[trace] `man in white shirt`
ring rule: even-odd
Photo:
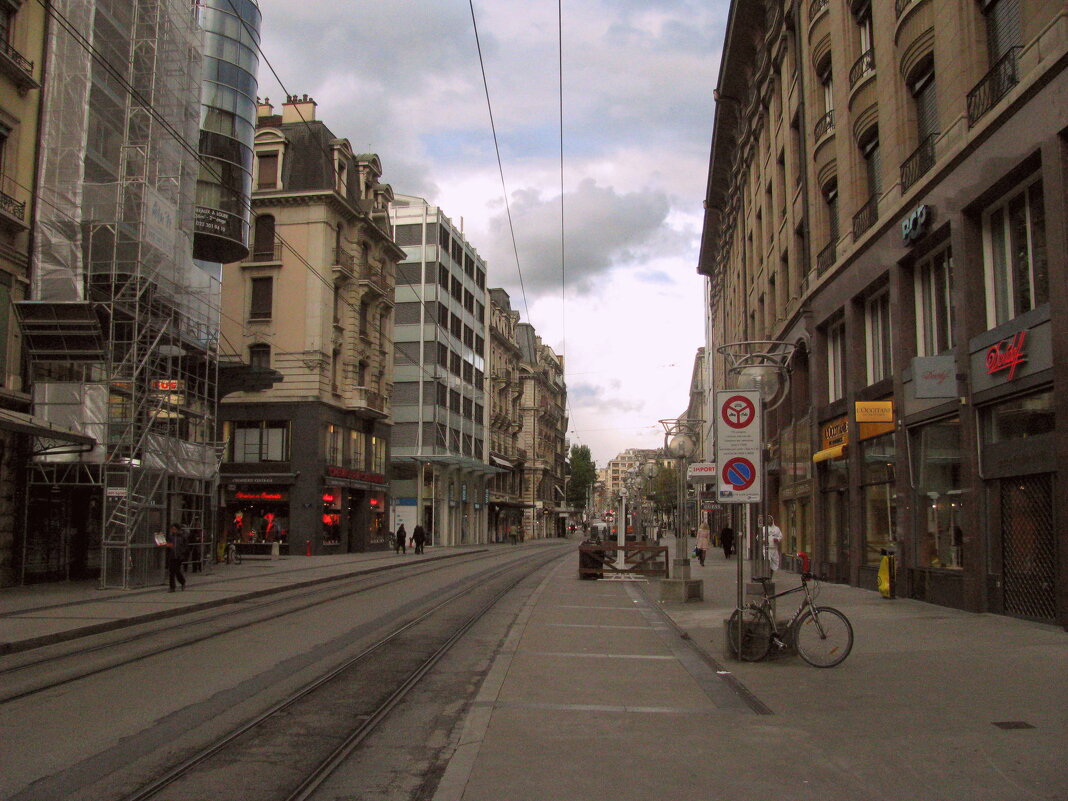
[[[783,536],[783,532],[774,522],[773,517],[769,515],[766,519],[766,524],[764,528],[766,556],[771,574],[780,568],[780,560]]]

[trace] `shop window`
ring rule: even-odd
[[[1051,390],[1018,397],[987,407],[982,414],[983,423],[982,430],[984,443],[993,444],[1002,442],[1023,440],[1054,432],[1055,416],[1053,405],[1053,394]]]
[[[867,376],[869,385],[892,376],[890,304],[889,291],[883,291],[866,302],[866,336],[868,372]]]
[[[954,311],[952,303],[952,253],[948,247],[921,263],[915,270],[915,294],[918,356],[933,356],[951,349],[954,345]]]
[[[959,418],[955,417],[917,427],[909,432],[913,465],[913,481],[916,491],[916,509],[914,545],[915,549],[914,559],[917,566],[956,569],[963,568],[962,551],[963,484],[961,470],[961,439]]]
[[[268,320],[272,317],[273,292],[273,277],[257,277],[250,280],[250,302],[249,319]]]
[[[988,210],[983,217],[988,323],[991,328],[1006,322],[1021,314],[1047,302],[1049,298],[1043,188],[1041,180],[1033,180]]]
[[[883,552],[896,543],[895,487],[894,483],[895,467],[894,434],[885,434],[860,443],[863,466],[862,481],[865,550],[862,564],[869,566],[878,566]]]
[[[843,397],[845,392],[845,360],[846,346],[844,321],[839,320],[829,326],[827,330],[827,350],[828,402],[832,402]]]

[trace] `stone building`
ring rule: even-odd
[[[524,510],[524,531],[527,538],[542,538],[565,535],[567,514],[564,490],[566,471],[567,445],[565,437],[567,426],[567,399],[563,368],[563,358],[542,342],[530,323],[518,323],[516,330],[521,353],[520,365],[522,430],[519,445],[527,454],[523,467],[523,501],[533,506]]]
[[[770,501],[786,537],[784,551],[812,553],[816,572],[830,579],[873,588],[883,555],[895,555],[897,593],[955,607],[1068,623],[1068,529],[1065,524],[1068,475],[1056,467],[1068,457],[1068,300],[1065,270],[1068,139],[1068,4],[1062,0],[771,0],[732,3],[719,78],[699,271],[709,277],[709,353],[727,341],[776,340],[794,345],[789,396],[768,415]],[[727,379],[720,359],[713,370],[720,385]]]
[[[523,497],[523,468],[529,452],[519,445],[523,422],[520,406],[523,390],[520,372],[522,353],[517,340],[517,328],[520,318],[519,312],[512,309],[508,293],[501,288],[489,289],[490,306],[488,370],[489,386],[486,395],[488,462],[502,470],[490,479],[489,538],[490,542],[512,542],[522,534],[523,510],[531,507],[531,502]]]
[[[355,154],[347,140],[335,136],[315,115],[316,103],[305,95],[288,97],[278,115],[268,101],[260,102],[255,138],[252,239],[247,258],[223,267],[223,340],[233,358],[280,373],[283,380],[269,389],[231,393],[220,405],[225,454],[220,477],[225,535],[246,540],[281,540],[292,554],[326,554],[385,548],[388,528],[387,466],[393,384],[393,314],[396,265],[405,253],[392,242],[387,213],[393,190],[381,182],[382,166],[376,154]]]

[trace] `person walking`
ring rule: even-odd
[[[697,531],[696,552],[701,566],[705,566],[705,560],[706,554],[710,546],[710,531],[707,523],[702,522]]]
[[[406,553],[406,547],[407,535],[403,522],[398,528],[396,534],[396,553]]]
[[[733,529],[728,525],[721,530],[720,537],[725,559],[729,559],[734,551],[734,545],[735,535]]]
[[[773,517],[769,515],[765,520],[759,521],[764,527],[766,552],[765,553],[770,573],[773,577],[775,571],[780,569],[782,548],[782,543],[784,536],[782,530],[775,523]]]
[[[424,554],[424,546],[426,539],[426,534],[425,530],[421,524],[417,524],[413,531],[413,535],[412,537],[415,548],[415,554]]]
[[[169,592],[175,592],[177,581],[180,585],[184,592],[186,581],[182,571],[182,564],[185,558],[186,544],[186,539],[179,525],[175,523],[172,524],[166,537],[166,558],[169,581]]]

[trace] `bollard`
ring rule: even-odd
[[[305,555],[310,557],[312,555],[311,546],[311,542],[310,540],[306,540],[306,550]]]
[[[271,544],[271,559],[275,560],[280,558],[280,547],[278,541],[273,541]]]

